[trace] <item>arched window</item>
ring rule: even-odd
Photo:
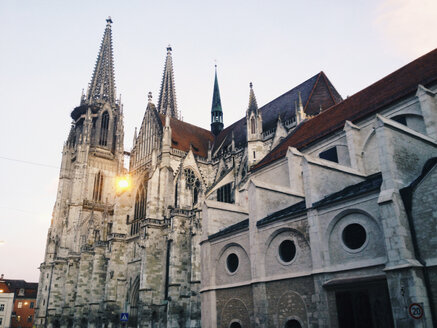
[[[93,200],[97,202],[101,202],[102,198],[103,184],[103,174],[99,171],[95,177],[94,181],[93,196]]]
[[[176,183],[175,188],[175,194],[174,207],[177,208],[178,206],[178,183]]]
[[[250,123],[251,133],[254,134],[256,133],[255,124],[255,119],[253,116],[250,121]]]
[[[136,195],[135,205],[134,216],[134,220],[144,218],[146,214],[146,205],[147,191],[143,183],[139,188]]]
[[[201,188],[201,184],[199,180],[196,176],[194,172],[190,169],[188,169],[188,168],[184,170],[186,181],[186,188],[192,190],[192,197],[193,205],[194,205],[198,202],[198,198]]]
[[[101,125],[100,134],[99,145],[103,146],[107,146],[108,142],[108,134],[109,120],[109,116],[108,112],[105,111],[102,115],[101,120]]]

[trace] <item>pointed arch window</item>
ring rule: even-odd
[[[143,183],[139,188],[136,195],[135,204],[134,216],[134,220],[145,218],[146,214],[146,206],[147,192],[145,187]]]
[[[103,174],[99,171],[95,177],[94,181],[93,196],[93,200],[97,202],[101,202],[102,198],[103,186],[103,178],[104,180]]]
[[[253,116],[250,121],[250,123],[251,133],[254,134],[256,133],[255,124],[255,119]]]
[[[109,115],[107,111],[105,111],[102,115],[101,120],[100,137],[99,141],[99,145],[103,146],[107,146],[108,142],[108,135],[109,119]]]
[[[186,188],[190,189],[192,192],[192,202],[194,206],[198,201],[199,195],[201,191],[201,184],[199,180],[191,169],[188,168],[184,170],[186,181]]]

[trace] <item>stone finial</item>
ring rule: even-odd
[[[148,103],[151,103],[152,101],[152,93],[150,90],[148,93]]]
[[[111,20],[111,16],[107,16],[109,17],[106,19],[107,24],[109,25],[113,23],[112,18]]]

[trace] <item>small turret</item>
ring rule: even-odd
[[[223,129],[223,114],[220,95],[218,82],[217,75],[217,65],[215,65],[215,76],[213,94],[212,104],[211,111],[211,131],[216,137]]]

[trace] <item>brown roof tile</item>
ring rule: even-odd
[[[385,107],[405,97],[413,95],[416,91],[419,84],[426,85],[437,81],[437,48],[429,53],[417,59],[343,101],[322,112],[313,118],[305,122],[299,126],[261,161],[253,167],[254,171],[280,158],[284,157],[289,146],[301,149],[313,143],[330,134],[343,128],[346,120],[354,122],[358,121],[381,110]]]
[[[172,148],[187,152],[190,148],[190,144],[192,147],[193,153],[198,156],[206,158],[208,154],[208,141],[212,145],[214,141],[214,135],[210,131],[185,122],[179,120],[175,118],[170,118],[170,124],[172,132]],[[165,122],[166,116],[163,114],[159,114],[161,121],[162,126],[165,127]]]

